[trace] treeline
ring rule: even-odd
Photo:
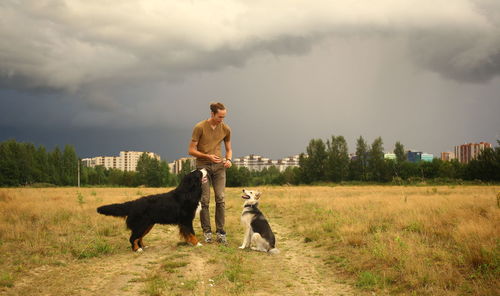
[[[416,163],[407,161],[404,145],[399,142],[396,143],[393,151],[397,159],[384,159],[384,150],[382,137],[377,137],[370,146],[361,135],[357,140],[355,157],[350,159],[346,139],[342,136],[332,136],[329,140],[312,139],[306,149],[307,154],[300,154],[299,167],[293,168],[287,168],[283,173],[274,167],[258,172],[253,172],[243,167],[238,168],[234,167],[228,170],[227,186],[244,186],[298,184],[357,182],[389,183],[398,184],[415,184],[424,182],[443,183],[460,183],[464,181],[500,182],[500,146],[493,149],[486,149],[474,160],[467,164],[462,164],[455,160],[449,162],[434,158],[432,162],[421,161]]]
[[[30,143],[19,143],[14,140],[10,140],[0,143],[0,186],[13,186],[26,185],[36,183],[45,183],[57,185],[77,185],[77,170],[78,160],[74,147],[66,145],[63,150],[57,147],[53,151],[49,152],[42,146],[36,147]]]
[[[227,170],[227,187],[236,187],[269,185],[329,183],[364,182],[403,184],[414,184],[423,182],[446,183],[460,183],[464,181],[500,182],[500,140],[496,148],[483,150],[479,157],[467,164],[462,164],[455,160],[449,162],[435,159],[431,162],[421,161],[416,163],[407,161],[404,145],[399,142],[396,143],[393,151],[396,156],[394,160],[384,159],[384,150],[382,138],[377,137],[370,146],[361,135],[357,140],[355,158],[349,158],[347,142],[343,136],[332,136],[329,140],[313,139],[306,148],[306,154],[300,154],[299,167],[289,167],[281,173],[275,166],[259,171],[251,171],[247,168],[234,166]],[[20,143],[13,139],[0,143],[0,186],[76,186],[78,182],[78,171],[79,159],[73,146],[67,144],[62,151],[58,146],[49,152],[42,146],[35,147],[32,143]],[[165,187],[176,186],[181,178],[193,169],[188,162],[183,163],[183,168],[179,175],[171,174],[166,161],[159,161],[144,154],[139,159],[136,172],[128,172],[115,169],[106,169],[100,165],[94,168],[80,166],[80,185],[85,186],[132,186]]]
[[[0,186],[51,186],[78,186],[78,168],[80,172],[80,185],[85,186],[138,186],[143,185],[151,187],[160,187],[175,186],[178,182],[178,176],[171,174],[167,163],[150,157],[144,153],[139,159],[136,172],[129,172],[116,169],[107,169],[102,166],[98,166],[94,168],[82,166],[73,146],[67,144],[62,151],[58,146],[49,152],[42,146],[37,147],[30,143],[17,142],[13,139],[0,143]]]

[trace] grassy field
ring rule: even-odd
[[[127,232],[122,219],[97,215],[95,208],[103,204],[126,201],[144,195],[163,192],[167,189],[137,188],[57,188],[38,189],[20,188],[0,189],[0,294],[13,295],[93,295],[97,293],[111,295],[363,295],[500,295],[500,207],[498,197],[500,186],[445,186],[423,187],[371,186],[302,187],[266,187],[252,188],[263,192],[261,207],[276,233],[281,254],[275,256],[238,249],[244,231],[239,222],[242,201],[240,188],[227,188],[226,193],[226,221],[229,243],[226,247],[214,244],[197,248],[181,244],[175,226],[156,226],[144,240],[152,246],[142,254],[131,253]],[[198,217],[194,222],[199,239],[201,234]]]

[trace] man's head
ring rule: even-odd
[[[225,117],[227,112],[225,107],[222,103],[218,102],[216,103],[214,103],[210,104],[211,113],[211,117],[213,121],[217,124],[218,124],[222,123]]]

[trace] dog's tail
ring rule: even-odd
[[[280,253],[279,249],[275,248],[273,248],[268,251],[270,254],[279,254]]]
[[[105,205],[97,208],[97,212],[104,215],[111,216],[120,217],[124,217],[129,215],[130,204],[131,203],[127,202],[125,203]]]

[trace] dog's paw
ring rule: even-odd
[[[202,245],[199,241],[196,245],[196,247],[200,247],[204,245],[203,244]]]
[[[245,246],[240,246],[239,249],[245,249]]]
[[[136,251],[136,253],[140,253],[144,251],[143,250],[142,248],[138,248]]]

